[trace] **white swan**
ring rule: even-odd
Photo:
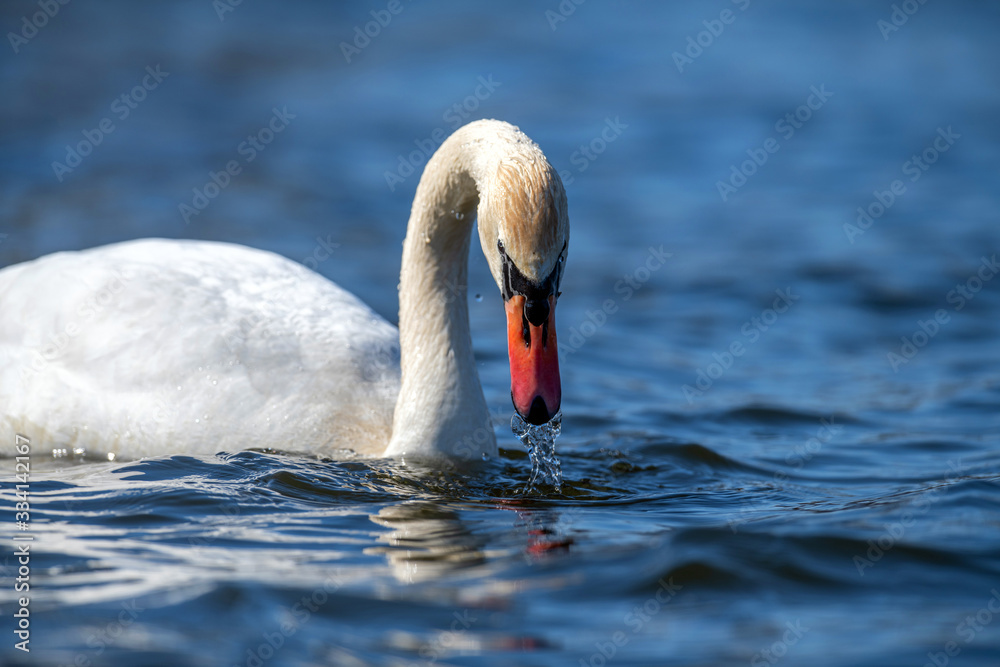
[[[545,423],[560,409],[560,390],[554,312],[569,233],[566,198],[561,181],[536,144],[509,123],[485,119],[462,127],[446,140],[428,162],[417,188],[403,248],[398,332],[354,296],[303,266],[271,253],[230,244],[150,239],[49,256],[0,270],[0,442],[13,444],[16,433],[29,437],[37,448],[83,449],[90,455],[130,458],[171,453],[211,453],[257,447],[326,453],[340,449],[390,456],[472,458],[496,454],[496,442],[472,353],[465,283],[473,216],[476,212],[481,245],[506,306],[513,405],[531,423]]]

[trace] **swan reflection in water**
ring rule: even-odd
[[[533,560],[568,551],[573,540],[564,534],[565,528],[560,525],[560,513],[552,508],[536,509],[519,506],[519,502],[498,499],[494,508],[515,512],[516,519],[507,535],[499,536],[475,530],[475,521],[469,517],[463,518],[463,512],[481,511],[465,505],[458,508],[428,500],[414,500],[385,507],[370,517],[374,523],[392,530],[375,538],[386,546],[366,548],[366,554],[384,554],[396,578],[405,583],[430,582],[465,569],[491,567],[491,562],[519,556]]]

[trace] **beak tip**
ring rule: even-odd
[[[555,415],[558,410],[558,405],[555,410],[549,410],[544,400],[540,395],[535,397],[526,415],[519,409],[517,410],[524,420],[529,423],[535,425],[541,425],[550,421]]]

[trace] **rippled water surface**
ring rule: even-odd
[[[834,665],[998,665],[1000,660],[1000,269],[998,9],[989,3],[927,1],[896,27],[890,2],[586,2],[561,15],[558,3],[408,2],[357,54],[343,48],[385,3],[243,2],[218,16],[220,2],[70,2],[15,51],[8,36],[0,65],[0,267],[57,251],[147,236],[227,240],[282,253],[345,285],[394,323],[400,244],[426,146],[465,120],[495,116],[521,125],[562,172],[569,196],[572,236],[557,317],[563,385],[560,490],[546,484],[526,496],[531,464],[513,433],[502,309],[483,257],[472,253],[469,293],[475,350],[503,454],[477,469],[444,473],[383,460],[317,459],[278,442],[271,449],[192,457],[178,451],[139,461],[97,462],[44,456],[54,443],[32,442],[31,654],[13,648],[15,543],[4,539],[0,663],[11,665]],[[53,166],[106,117],[115,127],[68,173]],[[241,169],[195,216],[182,211],[230,160]],[[288,126],[250,160],[241,143],[268,124],[277,109]],[[119,100],[158,65],[167,75],[123,118]],[[4,535],[14,530],[13,459],[1,459]],[[0,9],[1,32],[18,31],[39,5],[17,0]]]

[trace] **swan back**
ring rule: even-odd
[[[343,448],[380,454],[388,439],[399,384],[397,331],[352,295],[307,268],[275,254],[229,244],[151,239],[50,256],[0,271],[0,404],[0,440],[11,441],[17,431],[59,447],[84,449],[91,455],[133,458],[166,453],[211,453],[257,447],[320,452]]]

